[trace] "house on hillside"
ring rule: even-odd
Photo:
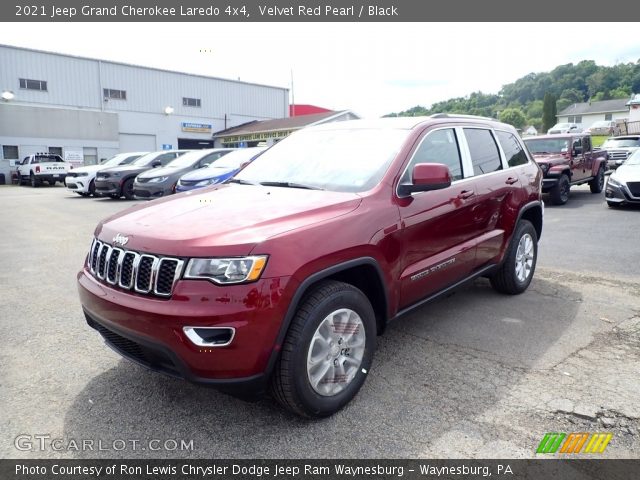
[[[610,120],[625,120],[629,118],[628,99],[614,99],[609,100],[579,103],[574,103],[557,114],[557,123],[576,123],[581,128],[589,128],[595,121]]]

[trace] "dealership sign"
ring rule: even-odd
[[[186,132],[205,133],[212,133],[212,124],[201,124],[199,123],[181,122],[182,131]]]

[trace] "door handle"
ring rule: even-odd
[[[476,193],[472,190],[463,190],[458,194],[458,198],[461,199],[467,199],[473,196]]]
[[[509,185],[511,185],[515,184],[518,180],[517,178],[512,177],[508,177],[505,183]]]

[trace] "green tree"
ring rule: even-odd
[[[544,94],[543,106],[543,110],[542,125],[543,131],[546,131],[552,127],[556,122],[557,113],[556,100],[555,96],[548,92]]]
[[[499,113],[499,120],[504,123],[507,123],[517,128],[523,128],[526,122],[526,118],[524,114],[520,109],[516,108],[507,108]]]

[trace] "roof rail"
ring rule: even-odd
[[[477,119],[481,120],[498,121],[494,118],[481,116],[462,114],[435,113],[430,116],[432,118],[458,118]]]

